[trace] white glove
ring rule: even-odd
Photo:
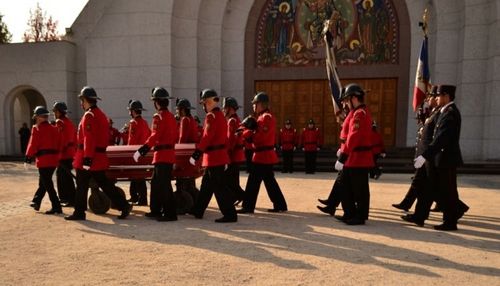
[[[31,165],[25,162],[24,165],[23,164],[25,170],[28,170],[29,169],[29,165]]]
[[[297,149],[294,145],[293,150],[294,151]]]
[[[335,170],[340,171],[343,169],[344,164],[337,160],[335,164]]]
[[[140,152],[138,151],[137,151],[133,154],[133,158],[135,162],[138,162],[140,156]]]
[[[414,159],[414,167],[417,169],[421,168],[424,164],[426,161],[426,159],[421,155],[418,156],[418,157]]]
[[[340,157],[341,153],[341,149],[339,148],[336,153],[337,158]]]
[[[224,169],[225,172],[228,168],[228,164],[225,164]]]
[[[317,151],[320,151],[321,148],[319,147],[317,147]]]
[[[380,156],[381,158],[385,158],[387,156],[386,153],[381,153]]]
[[[90,166],[84,165],[83,164],[83,169],[88,171],[90,168]]]
[[[190,157],[189,162],[190,164],[194,166],[195,164],[196,166],[196,160],[192,157]]]

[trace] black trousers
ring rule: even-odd
[[[411,184],[409,189],[402,201],[401,204],[409,209],[414,203],[417,198],[422,191],[425,191],[424,188],[428,188],[427,179],[427,175],[425,166],[421,167],[423,168],[416,169],[414,176],[412,178]]]
[[[234,200],[234,197],[229,189],[225,180],[224,170],[224,166],[216,166],[212,167],[207,167],[203,176],[199,194],[193,208],[192,213],[198,216],[203,216],[204,213],[211,199],[214,194],[220,210],[224,217],[231,218],[236,218],[237,216],[236,210],[233,204]]]
[[[367,220],[369,215],[369,208],[370,196],[368,178],[369,169],[361,168],[343,168],[343,179],[345,190],[345,194],[343,198],[344,217],[349,218],[355,218],[363,220]]]
[[[327,199],[327,206],[332,209],[336,209],[338,207],[342,200],[345,193],[345,190],[343,184],[343,171],[340,171],[337,176],[335,180],[330,193]]]
[[[273,204],[274,209],[287,210],[287,204],[284,197],[282,192],[275,178],[272,164],[263,164],[253,163],[253,166],[248,177],[247,184],[245,190],[245,197],[242,206],[245,210],[254,211],[261,183],[263,180],[269,197]]]
[[[459,201],[460,203],[457,186],[456,168],[436,168],[436,174],[437,178],[436,182],[437,192],[437,200],[443,211],[443,220],[444,224],[454,225],[458,222],[459,208],[460,208]]]
[[[129,207],[128,203],[126,200],[125,196],[114,188],[114,184],[107,178],[104,171],[95,171],[81,170],[77,169],[76,174],[76,181],[77,187],[75,199],[75,215],[83,215],[87,209],[87,204],[89,184],[92,177],[97,184],[104,192],[109,198],[119,209],[123,211]]]
[[[245,149],[246,167],[246,172],[249,173],[253,163],[252,164],[253,152],[254,154],[253,150]]]
[[[282,150],[283,164],[282,172],[285,173],[290,172],[288,173],[292,173],[294,171],[293,167],[293,163],[294,151],[292,150]]]
[[[176,201],[173,192],[172,184],[171,184],[173,164],[163,163],[157,163],[154,167],[153,175],[151,181],[151,188],[150,209],[152,213],[160,215],[161,214],[167,217],[176,218],[177,216],[176,209],[177,211]]]
[[[75,196],[76,190],[74,181],[71,172],[73,168],[72,165],[73,159],[65,159],[59,161],[59,165],[56,171],[57,185],[57,189],[59,196],[60,200],[67,203],[74,204],[75,200]]]
[[[148,200],[147,199],[147,189],[146,180],[131,180],[129,189],[130,195],[130,201],[133,202],[139,202],[137,203],[142,204],[146,205]]]
[[[38,168],[39,174],[39,186],[36,192],[32,201],[40,205],[46,192],[48,193],[51,203],[52,209],[57,210],[61,210],[61,205],[54,186],[52,179],[54,172],[56,168],[51,167],[49,168]]]
[[[227,187],[229,188],[230,192],[230,194],[233,198],[233,202],[237,200],[243,200],[244,196],[244,190],[241,188],[240,183],[240,164],[238,163],[233,163],[228,165],[228,167],[225,171],[225,175],[227,183]]]
[[[317,151],[311,151],[307,152],[308,151],[304,152],[305,158],[305,171],[307,174],[311,174],[315,173],[316,169],[316,165]]]

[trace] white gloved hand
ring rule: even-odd
[[[225,172],[228,168],[228,164],[225,164],[224,169]]]
[[[424,164],[426,161],[426,159],[421,155],[418,156],[418,157],[414,159],[414,167],[417,169],[421,168]]]
[[[138,162],[140,156],[140,152],[138,151],[137,151],[133,154],[133,158],[135,162]]]
[[[385,158],[387,156],[386,153],[381,153],[380,156],[381,158]]]
[[[344,164],[337,160],[335,164],[335,170],[340,171],[343,169]]]
[[[320,151],[321,148],[319,147],[317,147],[317,151]]]
[[[190,164],[194,166],[195,164],[196,166],[196,160],[192,157],[190,157],[189,162]]]
[[[25,162],[23,165],[25,170],[28,170],[29,169],[29,165],[31,165]]]
[[[83,169],[88,171],[90,168],[90,166],[84,165],[83,164]]]
[[[341,153],[341,149],[339,148],[336,153],[337,158],[340,157]]]

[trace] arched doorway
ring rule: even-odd
[[[32,118],[34,108],[39,105],[46,106],[46,102],[42,94],[36,89],[30,86],[19,86],[11,91],[6,98],[4,106],[4,113],[6,125],[5,131],[6,139],[5,145],[6,154],[10,155],[21,154],[20,140],[18,131],[25,122],[30,129],[33,123]]]
[[[251,96],[258,90],[267,92],[271,98],[272,107],[281,125],[286,117],[296,121],[296,129],[303,128],[307,119],[312,118],[325,135],[325,145],[336,146],[339,126],[334,119],[324,62],[325,54],[321,35],[322,23],[327,19],[335,21],[336,45],[336,53],[339,76],[343,83],[352,82],[360,83],[370,94],[368,105],[380,126],[386,146],[406,146],[406,130],[407,126],[410,52],[410,29],[408,12],[404,1],[384,0],[365,0],[361,1],[339,0],[320,0],[300,1],[278,0],[255,0],[248,18],[245,35],[245,110],[252,110],[249,104]]]

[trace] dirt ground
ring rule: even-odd
[[[0,285],[442,285],[500,285],[500,176],[459,175],[459,190],[461,198],[471,207],[459,224],[459,230],[455,232],[441,232],[433,230],[432,226],[440,223],[441,216],[434,213],[423,229],[400,220],[402,212],[391,207],[391,203],[399,202],[408,189],[411,174],[384,174],[379,181],[370,181],[371,197],[370,220],[364,226],[348,226],[316,211],[317,198],[326,198],[333,183],[334,173],[319,173],[314,175],[277,173],[277,178],[288,202],[289,212],[277,214],[265,212],[271,205],[263,186],[258,200],[256,213],[252,215],[240,215],[237,224],[217,224],[212,221],[220,215],[214,198],[203,220],[197,220],[190,216],[180,216],[177,222],[157,222],[143,217],[148,207],[135,207],[129,219],[116,220],[117,211],[112,210],[105,215],[87,214],[87,222],[66,222],[61,215],[46,215],[30,208],[29,203],[38,183],[36,170],[25,171],[19,163],[1,162],[0,167]],[[45,197],[41,211],[50,209],[49,199]],[[245,185],[247,175],[242,172],[241,179]],[[128,191],[127,183],[119,183]],[[73,209],[64,209],[67,215]]]

